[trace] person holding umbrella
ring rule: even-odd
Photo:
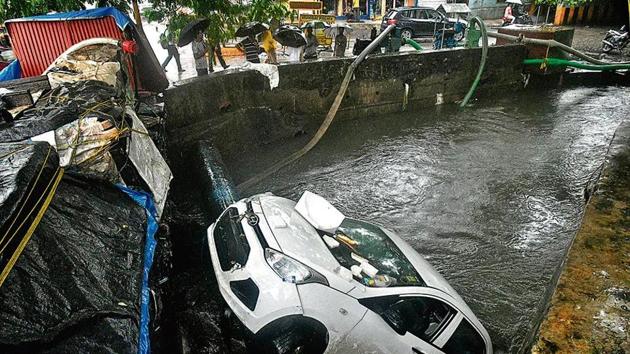
[[[352,32],[352,28],[348,25],[344,24],[335,24],[330,27],[324,30],[325,35],[329,37],[333,37],[334,35],[335,40],[334,57],[345,57],[345,52],[348,46],[346,33],[350,34]]]
[[[276,51],[276,42],[274,39],[270,30],[268,30],[262,33],[262,43],[261,47],[264,49],[267,54],[268,58],[268,63],[273,64],[278,64],[277,60]]]
[[[177,44],[180,48],[191,43],[193,55],[198,76],[208,75],[208,61],[206,55],[208,52],[208,46],[205,42],[203,32],[209,27],[210,21],[204,18],[201,18],[188,23],[181,32]]]
[[[170,30],[166,30],[160,37],[160,43],[163,48],[167,50],[168,55],[164,61],[161,65],[164,71],[167,72],[166,67],[173,57],[176,62],[178,70],[181,74],[184,70],[181,65],[180,59],[180,55],[178,51],[177,46],[175,45],[172,33]]]
[[[256,39],[255,36],[268,30],[269,26],[260,22],[254,21],[245,24],[238,29],[235,34],[238,37],[247,37],[239,43],[240,46],[245,53],[247,61],[254,63],[260,63],[260,59],[258,55],[260,50],[260,48]]]
[[[195,65],[198,76],[208,75],[208,61],[206,55],[208,51],[208,47],[204,40],[204,36],[202,31],[199,31],[194,41],[192,41],[192,48],[193,56],[195,60]]]
[[[288,48],[289,56],[289,62],[300,62],[301,51],[302,47],[306,45],[306,39],[303,34],[301,30],[297,27],[290,25],[283,25],[274,30],[273,36],[281,45]]]
[[[304,59],[308,60],[309,59],[317,59],[318,55],[317,50],[319,43],[316,37],[313,32],[313,27],[308,26],[305,30],[306,44],[304,51]]]

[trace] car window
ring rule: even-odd
[[[413,18],[413,14],[412,10],[403,10],[405,11],[401,11],[402,16],[406,18]]]
[[[485,344],[483,338],[477,331],[466,319],[462,319],[461,323],[457,328],[454,333],[441,350],[447,354],[481,354],[485,353]]]
[[[418,18],[421,19],[427,19],[429,18],[426,10],[417,10],[418,12]]]
[[[222,271],[229,271],[236,264],[243,266],[246,264],[250,250],[244,231],[241,224],[241,218],[236,207],[231,207],[225,212],[217,222],[214,231],[214,238],[217,249],[218,257]]]
[[[432,342],[454,316],[455,312],[449,305],[439,300],[426,297],[402,297],[383,312],[382,317],[395,329],[399,328],[399,333],[403,331],[408,332],[428,342]]]
[[[367,262],[374,270],[376,275],[370,276],[363,271],[357,280],[370,287],[411,286],[421,286],[425,285],[424,281],[405,255],[379,226],[346,217],[333,236],[340,243],[339,247],[331,249],[333,255],[341,265],[349,269]]]

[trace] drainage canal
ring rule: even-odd
[[[315,191],[328,199],[347,215],[380,223],[399,232],[412,246],[428,259],[463,297],[487,328],[497,352],[519,352],[528,347],[545,309],[553,282],[571,239],[579,226],[584,206],[584,187],[603,162],[607,147],[619,123],[630,114],[630,89],[615,87],[581,87],[543,92],[537,89],[527,90],[515,96],[481,99],[474,108],[462,111],[453,105],[439,106],[427,110],[335,122],[327,134],[310,153],[246,190],[240,191],[243,196],[268,191],[297,200],[304,190]],[[268,166],[278,160],[278,150],[269,148],[245,155],[237,161],[225,161],[238,184],[257,172],[242,166]]]

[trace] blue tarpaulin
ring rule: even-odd
[[[149,276],[153,261],[154,253],[157,242],[155,235],[158,229],[157,213],[153,199],[151,195],[143,191],[134,190],[122,185],[117,185],[118,188],[134,200],[134,201],[145,209],[147,217],[146,239],[145,241],[144,256],[143,273],[140,306],[140,327],[138,349],[138,354],[150,354],[150,335],[149,331],[150,317],[149,311],[150,299]]]
[[[68,12],[34,16],[22,18],[6,21],[7,23],[29,21],[55,21],[76,20],[87,19],[102,18],[108,16],[110,16],[114,18],[118,27],[123,30],[131,23],[131,19],[127,15],[115,8],[111,7],[105,7],[103,8],[98,8],[86,10]]]
[[[17,59],[12,62],[6,67],[2,70],[0,72],[0,81],[5,81],[19,79],[21,78],[21,68],[18,60]]]

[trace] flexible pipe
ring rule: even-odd
[[[334,119],[349,85],[355,70],[358,66],[366,57],[370,53],[380,44],[395,27],[394,25],[389,25],[386,29],[365,48],[353,62],[348,69],[335,99],[324,120],[318,130],[308,143],[304,147],[287,157],[279,161],[261,173],[249,179],[238,185],[238,189],[243,190],[248,188],[274,173],[281,168],[298,159],[312,149],[316,145],[326,132],[330,125]]]
[[[409,45],[415,49],[419,51],[422,51],[422,46],[417,42],[411,39],[406,39],[405,38],[404,43]]]
[[[485,25],[482,19],[476,16],[471,18],[469,22],[472,28],[476,22],[479,26],[481,31],[482,45],[482,53],[480,65],[475,79],[468,92],[460,104],[460,108],[465,107],[470,99],[474,93],[480,81],[485,65],[487,57],[488,47],[488,36]]]
[[[630,69],[630,63],[612,63],[600,65],[598,64],[588,64],[564,59],[556,58],[547,58],[545,59],[525,59],[523,62],[524,65],[539,65],[544,64],[548,66],[568,66],[581,69],[590,70],[604,71],[613,70],[619,70]]]
[[[596,59],[581,52],[567,45],[554,40],[536,39],[535,38],[521,37],[514,36],[501,33],[496,33],[492,32],[487,35],[491,37],[504,39],[509,41],[526,43],[527,44],[533,44],[552,47],[558,48],[566,52],[574,55],[579,58],[594,64],[601,65],[608,65],[612,62],[601,61],[603,60]],[[630,64],[630,62],[617,62],[613,64]]]

